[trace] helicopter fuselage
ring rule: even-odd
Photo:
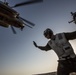
[[[9,25],[16,26],[14,27],[21,28],[23,25],[24,27],[23,22],[23,21],[18,18],[19,14],[18,12],[17,12],[12,8],[8,5],[7,5],[0,1],[0,26],[7,27],[9,27]]]

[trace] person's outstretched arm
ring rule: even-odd
[[[67,40],[71,40],[76,39],[76,31],[71,32],[65,33],[64,33]]]
[[[51,49],[51,48],[48,44],[45,46],[38,46],[34,40],[33,42],[34,46],[42,50],[47,51]]]

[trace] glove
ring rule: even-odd
[[[38,47],[35,41],[33,41],[34,46],[37,47]]]

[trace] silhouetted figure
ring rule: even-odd
[[[74,22],[76,25],[76,12],[73,13],[72,11],[71,14],[73,16],[73,20],[68,23]]]
[[[45,38],[50,39],[46,45],[47,46],[38,46],[34,40],[33,42],[34,46],[44,51],[47,51],[53,49],[57,55],[59,59],[58,60],[58,66],[57,71],[57,75],[68,75],[72,72],[76,72],[76,56],[72,47],[70,43],[69,44],[69,40],[73,40],[76,39],[76,31],[72,32],[65,33],[63,32],[64,33],[59,33],[55,35],[54,34],[52,30],[48,28],[44,31],[44,34]]]

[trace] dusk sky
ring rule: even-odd
[[[57,70],[57,62],[58,58],[52,49],[46,52],[47,51],[42,51],[35,47],[34,48],[33,41],[35,41],[38,45],[42,46],[46,45],[48,41],[43,35],[43,31],[47,28],[51,28],[54,32],[56,35],[56,33],[65,32],[71,32],[76,30],[76,25],[73,23],[69,24],[68,21],[72,20],[72,17],[70,13],[72,10],[72,12],[76,12],[76,0],[43,0],[43,2],[41,3],[33,4],[19,7],[15,8],[14,8],[18,13],[19,11],[20,16],[34,23],[35,23],[35,25],[32,29],[26,26],[25,27],[23,30],[24,31],[21,31],[17,28],[15,28],[17,34],[13,34],[13,33],[10,27],[9,28],[5,28],[0,26],[0,75],[30,75],[34,74],[43,73],[52,72]],[[16,4],[22,2],[27,1],[29,0],[7,0],[10,6],[12,6]],[[74,49],[74,50],[76,54],[76,40],[72,40],[74,41],[70,41]],[[5,0],[0,0],[3,1]]]

